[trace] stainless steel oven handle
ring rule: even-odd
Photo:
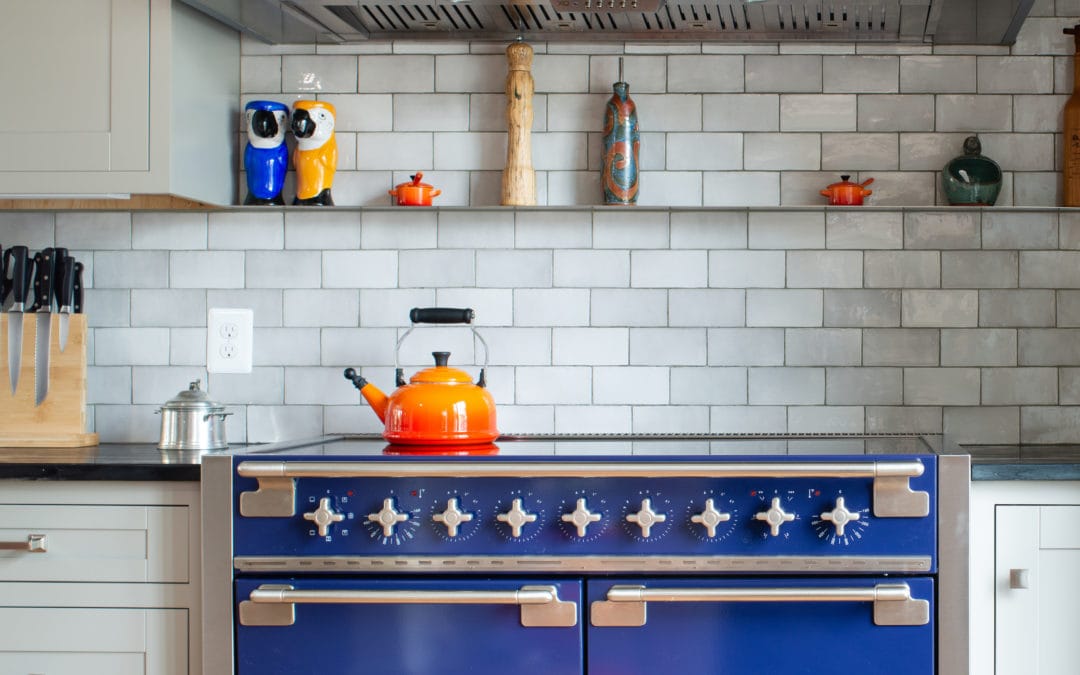
[[[929,601],[911,598],[910,587],[906,584],[879,584],[875,586],[859,587],[690,588],[648,588],[644,586],[614,586],[609,589],[605,600],[592,602],[590,611],[591,623],[595,626],[643,626],[646,622],[646,606],[650,602],[872,602],[875,624],[884,626],[913,625],[926,625],[929,621]]]
[[[9,550],[36,553],[43,553],[47,552],[47,540],[45,534],[29,534],[25,541],[8,541],[0,542],[0,550]]]
[[[295,621],[295,604],[456,604],[479,605],[515,605],[521,607],[521,624],[527,627],[571,627],[577,625],[577,602],[560,600],[555,586],[526,586],[513,590],[363,590],[343,589],[325,590],[297,589],[287,585],[270,585],[264,584],[251,591],[248,600],[240,603],[240,624],[248,626],[292,625]]]

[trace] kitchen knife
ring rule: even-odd
[[[36,321],[34,357],[35,391],[35,406],[40,406],[48,394],[51,344],[51,326],[53,306],[54,286],[56,275],[56,249],[46,248],[34,255],[34,287],[35,299],[28,311],[35,313]]]
[[[9,377],[13,396],[16,391],[21,367],[23,314],[30,287],[33,265],[27,246],[13,246],[4,252],[3,256],[13,301],[8,313],[8,357]]]
[[[83,276],[84,265],[79,262],[75,262],[73,267],[74,271],[73,297],[72,306],[73,313],[82,314],[84,310],[83,296],[84,288],[82,274]]]
[[[59,348],[62,353],[67,345],[69,330],[69,316],[73,313],[74,291],[76,280],[75,268],[76,262],[74,258],[68,255],[66,249],[57,249],[56,264],[56,279],[55,290],[59,314]]]

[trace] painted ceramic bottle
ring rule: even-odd
[[[603,137],[601,179],[605,204],[626,205],[636,204],[638,196],[640,134],[636,106],[629,95],[629,86],[622,78],[622,58],[619,62],[619,81],[613,84],[613,95],[606,105]]]
[[[288,127],[289,109],[285,104],[273,101],[257,100],[248,103],[245,107],[245,117],[248,142],[245,148],[244,162],[248,191],[244,205],[285,205],[282,193],[289,161],[285,138]]]

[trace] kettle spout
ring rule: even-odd
[[[344,372],[344,377],[352,382],[376,414],[381,421],[385,423],[385,417],[389,402],[389,398],[380,390],[361,376],[352,368],[347,368]]]

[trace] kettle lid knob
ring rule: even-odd
[[[432,353],[437,367],[446,367],[448,363],[450,352],[446,351],[434,351]]]

